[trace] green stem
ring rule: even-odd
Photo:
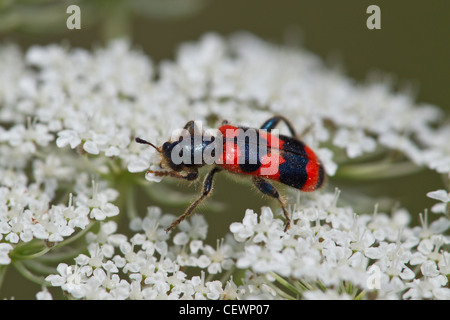
[[[86,228],[80,231],[73,236],[70,237],[52,247],[51,248],[51,249],[55,249],[69,244],[77,240],[88,232],[96,223],[96,221],[91,221]]]
[[[364,290],[363,290],[356,296],[355,296],[354,300],[360,300],[366,295],[366,291]]]
[[[306,289],[304,290],[314,290],[315,288],[310,284],[305,281],[301,280],[298,280],[297,283],[304,288]]]
[[[290,295],[284,291],[280,288],[272,284],[271,283],[271,287],[277,292],[279,296],[288,300],[296,300],[296,297]]]
[[[224,273],[220,280],[224,285],[225,283],[225,282],[229,280],[231,275],[234,273],[235,269],[235,267],[232,267]]]
[[[93,165],[89,158],[90,157],[86,154],[85,154],[80,157],[81,158],[83,163],[85,166],[85,168],[89,169],[89,171],[96,174],[100,176],[105,174],[99,170],[95,165]]]
[[[85,234],[96,222],[91,221],[89,225],[83,230],[70,237],[59,243],[51,247],[45,246],[44,242],[42,241],[36,244],[25,243],[18,246],[9,254],[13,261],[20,260],[27,260],[34,259],[40,257],[44,255],[50,251],[61,247],[69,244],[77,240]],[[43,249],[37,252],[29,254],[21,254],[20,252],[23,247],[25,247],[28,249],[32,249],[33,246],[36,246],[36,248],[43,247]]]
[[[270,275],[274,277],[278,283],[291,291],[297,296],[301,296],[302,293],[300,292],[298,288],[297,288],[292,284],[286,280],[284,278],[273,272],[270,272]]]
[[[0,265],[0,289],[2,288],[3,282],[3,281],[5,278],[6,273],[8,265]]]
[[[408,175],[418,172],[423,169],[410,162],[405,162],[397,163],[387,162],[383,161],[383,162],[374,163],[356,164],[341,166],[336,174],[336,177],[343,178],[358,179],[356,180],[367,179],[378,179],[389,178]]]
[[[101,36],[105,42],[109,41],[113,39],[126,37],[131,35],[131,25],[130,12],[125,1],[121,0],[109,0],[104,2],[103,0],[101,9],[103,10],[101,29]]]
[[[132,185],[128,185],[125,191],[126,195],[125,194],[126,209],[126,213],[130,222],[132,220],[137,217],[138,217],[136,206],[135,191],[135,187]]]
[[[51,249],[45,245],[44,241],[35,239],[33,241],[25,243],[21,243],[16,246],[9,254],[10,258],[14,261],[19,260],[31,259],[42,256]]]
[[[22,262],[17,261],[13,263],[13,265],[18,272],[25,278],[37,284],[42,285],[48,285],[48,284],[43,277],[37,276],[35,275],[27,269],[23,263],[24,262]]]
[[[54,263],[67,260],[72,259],[77,256],[84,251],[85,251],[85,247],[81,247],[83,248],[72,248],[68,250],[64,250],[64,252],[52,252],[49,254],[39,257],[39,261],[45,263]]]
[[[32,272],[39,274],[45,275],[52,274],[56,272],[56,267],[54,266],[50,266],[40,262],[37,260],[24,260],[20,262],[23,263],[26,268]],[[62,261],[61,259],[59,262]]]

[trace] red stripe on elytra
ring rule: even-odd
[[[319,176],[319,169],[320,165],[318,161],[317,157],[313,151],[307,146],[304,147],[306,153],[307,153],[309,160],[306,166],[307,179],[304,185],[301,190],[304,191],[315,191]]]

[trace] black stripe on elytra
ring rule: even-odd
[[[244,128],[240,127],[241,131],[239,136],[234,138],[234,143],[239,147],[244,146],[244,153],[241,149],[241,155],[238,161],[240,169],[244,172],[253,172],[257,170],[261,167],[261,158],[267,154],[268,152],[267,148],[260,148],[261,144],[267,146],[267,141],[259,135],[258,130],[251,128]],[[250,141],[251,134],[250,137],[244,133],[248,130],[254,130],[255,132],[256,141]]]
[[[309,157],[305,150],[305,144],[301,141],[297,139],[287,136],[281,135],[280,134],[279,139],[283,141],[285,143],[280,148],[286,152],[288,152],[293,153],[300,156],[308,158]]]
[[[279,167],[279,181],[284,184],[298,189],[302,189],[306,182],[308,177],[306,170],[306,167],[310,159],[293,153],[287,152],[282,152],[281,154],[285,161]]]

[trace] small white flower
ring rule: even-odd
[[[179,245],[185,245],[187,244],[189,240],[189,236],[184,232],[180,232],[175,235],[173,240],[174,244]]]
[[[421,270],[422,274],[426,277],[435,277],[439,275],[440,274],[437,268],[437,266],[435,262],[433,261],[425,261],[421,266]]]
[[[148,167],[148,161],[147,161],[144,159],[141,158],[137,158],[129,162],[128,167],[127,167],[129,172],[135,173],[137,172],[141,172],[147,169]],[[150,167],[151,170],[154,170],[155,166],[154,167]]]
[[[443,126],[434,131],[430,130],[426,130],[426,133],[420,137],[422,140],[428,147],[423,153],[424,163],[430,168],[437,171],[439,173],[445,174],[450,172],[450,149],[448,141],[448,137],[450,134],[450,126],[446,125],[448,126]]]
[[[408,289],[409,288],[403,296],[404,299],[430,299],[434,297],[437,298],[447,300],[450,296],[450,289],[446,288],[442,288],[447,284],[447,279],[443,276],[438,276],[433,278],[415,279],[410,283],[407,284]]]
[[[46,281],[48,281],[54,286],[61,286],[61,288],[69,293],[76,298],[80,298],[84,297],[85,293],[83,284],[86,278],[82,272],[80,268],[76,267],[69,266],[66,264],[62,263],[57,266],[58,275],[51,275],[46,277]]]
[[[445,251],[443,253],[442,251],[442,256],[438,264],[441,274],[446,275],[450,274],[450,253]]]
[[[96,143],[92,141],[86,141],[83,145],[83,149],[87,152],[93,154],[98,155],[99,153],[100,152]]]
[[[39,300],[53,300],[53,296],[52,295],[48,290],[46,287],[41,290],[41,291],[36,294],[36,299]]]
[[[212,282],[207,282],[206,285],[209,291],[207,294],[207,297],[212,300],[216,300],[219,299],[223,292],[222,283],[219,281],[210,281]]]
[[[252,211],[254,210],[247,209],[242,223],[232,223],[230,226],[230,230],[234,235],[235,239],[240,242],[242,242],[254,235],[254,227],[256,226],[257,222],[257,214]]]
[[[100,221],[105,219],[108,217],[112,217],[118,214],[120,212],[119,211],[118,207],[110,203],[106,203],[99,208],[94,208],[91,210],[90,217],[96,220]]]
[[[442,189],[426,193],[428,197],[437,200],[441,201],[442,203],[435,204],[430,210],[434,213],[441,213],[448,214],[448,209],[450,201],[450,193],[445,190]]]
[[[69,144],[72,149],[76,148],[81,142],[81,140],[76,131],[72,130],[63,130],[59,132],[58,133],[58,137],[56,140],[56,145],[60,148],[64,147]]]
[[[338,165],[332,160],[333,158],[333,153],[330,149],[320,148],[315,151],[317,151],[317,155],[321,161],[325,169],[326,173],[330,176],[334,176],[338,168]]]
[[[161,180],[162,182],[163,176],[158,176],[151,172],[147,172],[145,175],[145,179],[149,181],[156,182],[160,182]],[[159,166],[153,165],[149,167],[151,171],[161,172],[162,170]]]
[[[215,250],[211,246],[207,245],[203,248],[203,252],[204,252],[208,255],[211,262],[208,267],[208,272],[211,274],[216,274],[222,272],[222,268],[226,270],[230,269],[233,264],[233,260],[231,259],[233,251],[231,245],[225,244],[223,239],[221,240],[217,240],[217,246]]]
[[[199,239],[205,239],[207,234],[208,226],[205,219],[202,215],[196,215],[187,220],[185,220],[177,227],[181,230],[187,233],[190,239],[196,240]]]
[[[0,265],[8,265],[11,261],[11,260],[9,256],[9,252],[13,250],[13,246],[9,244],[5,243],[0,243]]]
[[[80,206],[85,206],[91,208],[90,212],[89,217],[101,221],[107,219],[105,218],[116,216],[119,212],[119,208],[110,202],[116,199],[117,195],[116,191],[112,189],[98,190],[98,184],[93,181],[93,193],[90,198],[84,197],[80,197],[76,204]]]
[[[190,242],[190,251],[194,254],[198,252],[202,247],[203,249],[203,241],[199,240],[194,240]]]

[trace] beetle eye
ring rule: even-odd
[[[171,146],[170,142],[165,142],[162,146],[162,150],[165,151],[169,150],[170,148],[170,144]]]

